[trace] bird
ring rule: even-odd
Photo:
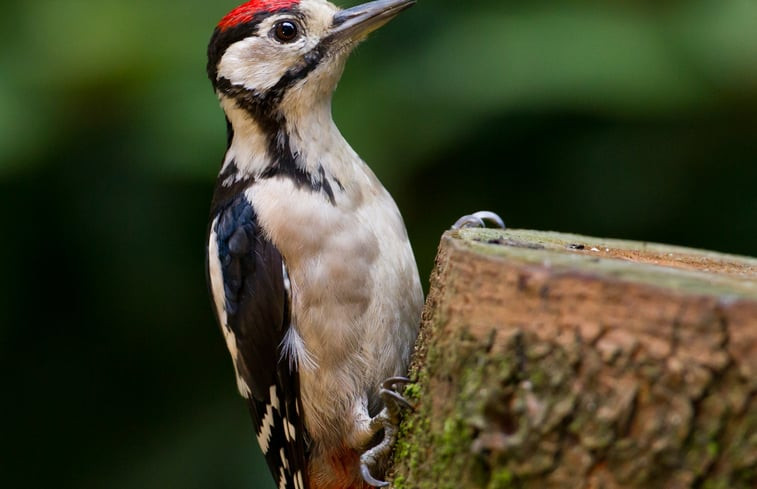
[[[226,118],[227,144],[211,202],[206,247],[206,268],[211,302],[230,354],[240,394],[247,400],[257,439],[277,487],[292,489],[358,489],[388,485],[382,479],[402,409],[408,406],[401,393],[419,326],[424,297],[415,259],[400,210],[374,173],[345,140],[331,117],[331,98],[351,52],[363,39],[413,4],[414,0],[378,0],[342,10],[326,0],[251,0],[233,9],[218,22],[209,41],[207,72]]]

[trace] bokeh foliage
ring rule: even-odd
[[[213,25],[236,1],[6,0],[0,25],[0,202],[4,215],[2,288],[0,292],[0,379],[4,388],[2,478],[11,487],[108,488],[206,488],[273,487],[262,466],[243,404],[235,395],[232,371],[211,314],[204,285],[203,248],[208,204],[225,143],[223,118],[205,76],[205,46]],[[484,208],[498,211],[509,225],[678,244],[757,255],[757,3],[753,0],[580,1],[424,0],[357,49],[334,99],[335,117],[344,134],[390,189],[404,213],[423,277],[429,274],[439,234],[461,214]]]

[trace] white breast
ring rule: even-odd
[[[394,202],[369,169],[358,159],[349,178],[342,174],[344,190],[332,182],[336,203],[329,202],[324,193],[297,186],[292,180],[282,177],[259,181],[247,192],[262,226],[285,259],[291,280],[294,323],[313,362],[310,368],[302,367],[301,388],[306,421],[311,437],[317,439],[322,434],[344,432],[337,426],[347,422],[356,405],[374,404],[378,383],[386,377],[404,373],[417,330],[422,303],[422,293],[416,265],[401,217]],[[319,407],[329,407],[328,412],[315,412]]]

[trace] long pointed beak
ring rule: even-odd
[[[376,0],[338,12],[334,17],[330,37],[335,40],[350,41],[359,41],[363,39],[369,34],[387,23],[401,12],[414,4],[416,0]]]

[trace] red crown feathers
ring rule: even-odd
[[[218,27],[222,31],[250,21],[257,14],[263,12],[273,12],[278,10],[292,7],[294,5],[299,4],[300,0],[251,0],[237,7],[230,12],[219,22]]]

